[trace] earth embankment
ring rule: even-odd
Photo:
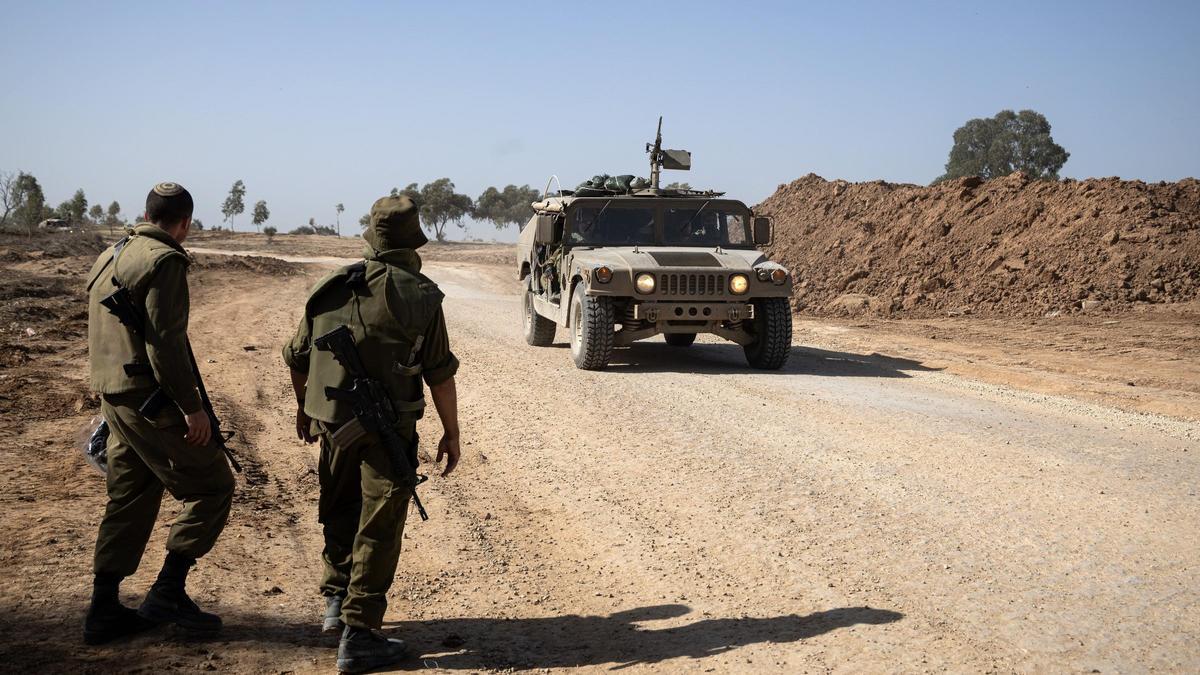
[[[821,315],[868,314],[883,316],[925,317],[964,314],[1035,317],[1073,312],[1118,313],[1167,307],[1194,312],[1200,292],[1200,181],[1192,178],[1172,183],[1149,183],[1108,178],[1041,182],[1016,173],[996,180],[957,179],[930,186],[868,182],[829,181],[812,174],[783,185],[756,209],[776,217],[776,232],[771,254],[797,275],[794,305],[801,312]]]

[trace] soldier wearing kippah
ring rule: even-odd
[[[189,305],[187,274],[190,260],[182,246],[192,223],[193,199],[178,183],[159,183],[147,195],[145,217],[119,242],[101,253],[89,275],[88,342],[92,389],[101,395],[103,416],[109,427],[107,485],[108,503],[98,531],[94,560],[94,589],[84,628],[85,643],[100,644],[167,621],[198,632],[213,633],[222,626],[219,616],[201,611],[185,592],[188,570],[211,549],[226,524],[235,482],[221,450],[212,440],[212,430],[192,371],[187,340]],[[164,490],[183,504],[166,540],[167,555],[161,572],[137,612],[120,604],[119,583],[136,571],[155,523]],[[143,321],[143,331],[134,330],[100,303],[117,288],[125,288]],[[138,410],[153,394],[170,399],[150,418]]]
[[[428,386],[445,433],[438,444],[437,461],[448,458],[443,477],[454,470],[459,458],[459,433],[454,375],[459,363],[450,350],[441,304],[443,295],[434,283],[420,273],[421,261],[415,250],[428,241],[420,229],[417,206],[405,195],[380,198],[371,209],[365,260],[341,269],[321,281],[311,293],[295,336],[283,349],[297,398],[297,433],[305,442],[321,441],[319,518],[324,536],[322,593],[326,598],[325,631],[342,629],[336,666],[343,672],[362,672],[402,660],[406,650],[403,641],[378,635],[397,566],[407,511],[412,493],[380,437],[358,428],[350,405],[327,397],[326,387],[343,387],[349,379],[345,368],[327,352],[314,347],[314,338],[343,325],[350,329],[368,374],[383,385],[399,418],[394,430],[409,445],[408,459],[413,467],[417,462],[416,423],[424,408],[423,383]]]

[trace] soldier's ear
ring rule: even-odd
[[[192,216],[187,216],[175,226],[170,233],[175,240],[179,243],[183,243],[189,233],[192,222]]]

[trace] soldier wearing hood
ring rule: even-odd
[[[364,260],[336,271],[318,283],[308,300],[297,332],[283,350],[297,398],[296,432],[304,442],[320,441],[319,479],[320,483],[319,516],[324,536],[322,594],[326,597],[325,631],[343,630],[336,664],[342,672],[360,672],[393,663],[405,656],[405,643],[378,634],[386,608],[386,597],[397,568],[403,529],[412,493],[377,435],[363,431],[348,403],[326,397],[325,388],[345,386],[349,374],[329,352],[315,348],[314,339],[340,326],[349,327],[366,370],[384,386],[400,419],[395,429],[409,444],[408,458],[414,467],[417,463],[416,423],[424,409],[423,383],[428,386],[444,432],[438,444],[437,461],[447,457],[443,477],[453,471],[459,459],[459,433],[454,375],[459,365],[450,348],[441,304],[443,296],[435,283],[420,273],[421,261],[415,250],[429,241],[420,230],[418,206],[405,196],[389,196],[377,200],[371,209]]]

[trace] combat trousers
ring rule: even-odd
[[[323,596],[343,596],[342,621],[351,626],[380,629],[387,604],[387,596],[396,572],[411,492],[393,468],[386,449],[374,435],[368,435],[346,448],[336,448],[331,439],[332,433],[320,434],[321,452],[319,467],[320,492],[318,518],[323,527],[325,545],[322,554],[324,573],[321,589]]]
[[[109,426],[107,487],[108,501],[96,542],[94,568],[96,574],[129,576],[136,572],[157,517],[164,488],[183,505],[167,537],[166,550],[198,559],[210,551],[227,522],[235,483],[223,452],[214,444],[202,447],[187,444],[184,438],[187,429],[182,415],[173,405],[154,421],[147,420],[136,409],[146,399],[147,393],[103,395],[102,413]]]

